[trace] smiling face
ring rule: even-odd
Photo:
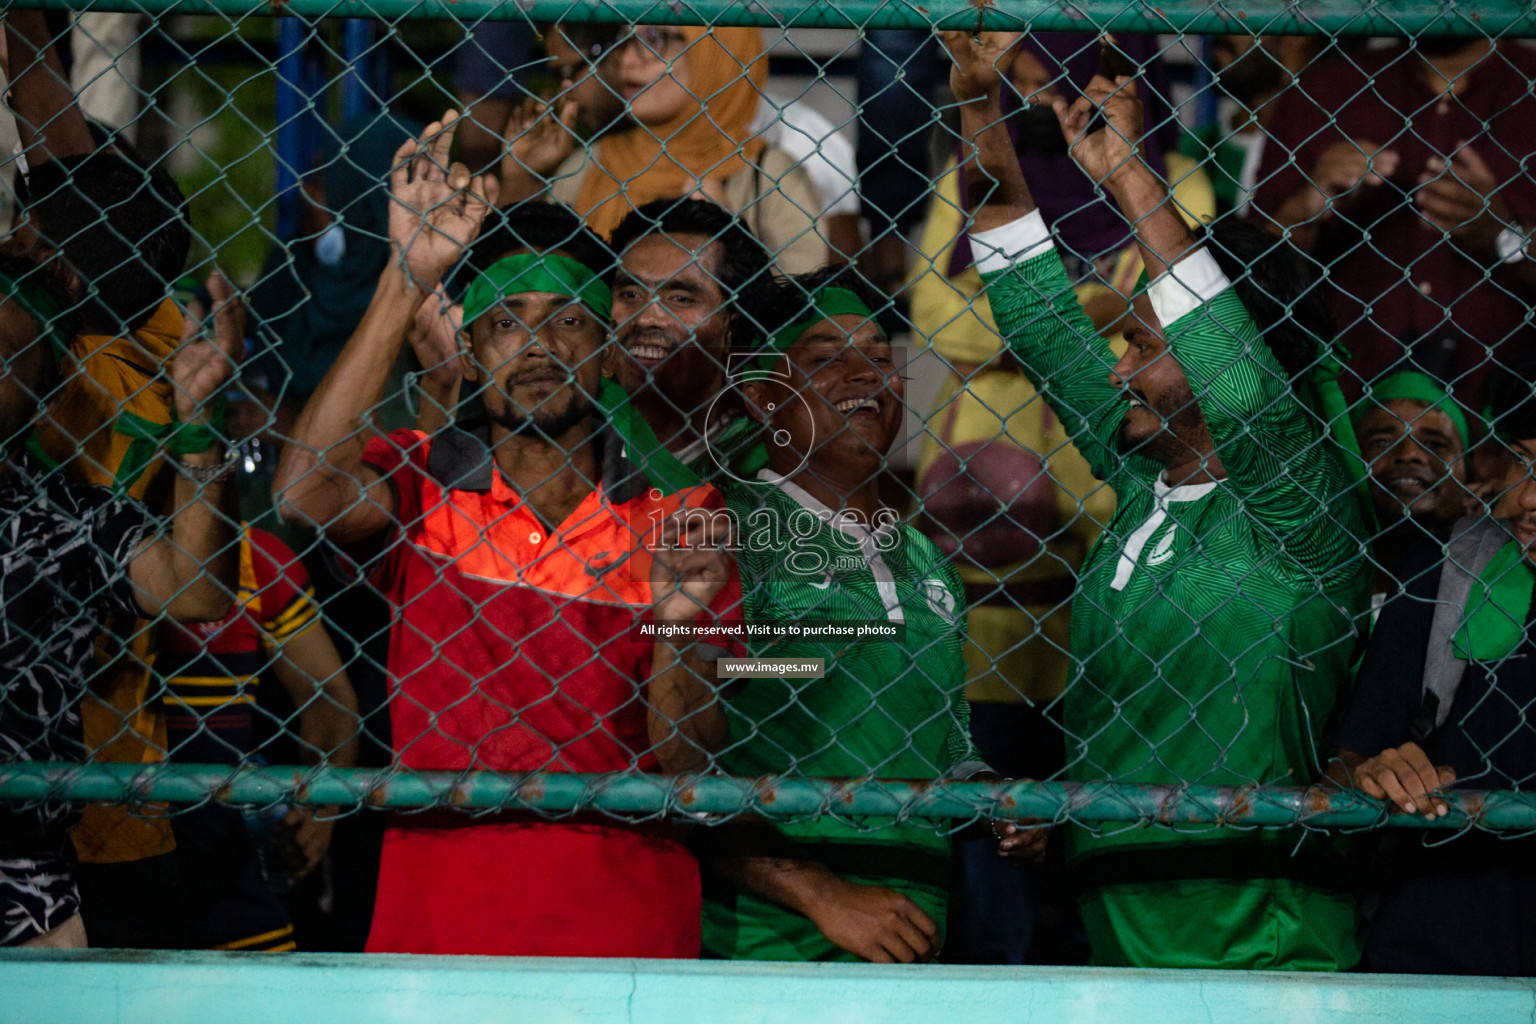
[[[1120,451],[1146,456],[1170,468],[1197,456],[1209,454],[1215,449],[1185,374],[1169,351],[1149,299],[1143,294],[1134,297],[1131,316],[1125,322],[1126,352],[1110,373],[1110,384],[1123,390],[1131,401],[1122,421],[1119,436]]]
[[[631,394],[652,391],[684,412],[691,412],[704,396],[714,397],[725,383],[724,361],[729,343],[730,313],[715,275],[719,265],[720,244],[700,235],[650,234],[638,240],[625,251],[615,280],[613,313],[621,351],[616,364],[617,381]]]
[[[540,292],[510,294],[469,325],[470,351],[463,356],[463,371],[467,381],[477,385],[484,383],[483,404],[490,420],[515,434],[532,429],[554,440],[562,437],[591,415],[609,354],[603,350],[607,329],[588,308],[569,296]]]
[[[810,469],[831,478],[847,478],[851,468],[866,476],[877,471],[898,436],[904,413],[904,383],[890,343],[877,323],[856,315],[837,315],[811,326],[787,351],[774,372],[789,376],[753,381],[742,386],[754,417],[764,421],[768,431],[786,442],[768,444],[772,468],[781,471],[779,463],[794,467],[808,456]]]
[[[1442,524],[1453,522],[1462,514],[1465,505],[1463,443],[1450,417],[1420,401],[1399,398],[1365,413],[1355,427],[1363,456],[1370,462],[1373,503],[1382,522],[1392,522],[1407,516]]]

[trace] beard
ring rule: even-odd
[[[1063,133],[1055,112],[1049,107],[1039,104],[1030,104],[1010,115],[1008,119],[1009,130],[1016,140],[1016,146],[1019,152],[1043,156],[1061,156],[1069,153],[1069,144]]]
[[[495,412],[487,411],[488,418],[513,434],[529,434],[538,435],[548,440],[558,440],[592,415],[595,408],[594,402],[584,391],[578,390],[564,409],[551,411],[548,401],[531,412],[519,414],[510,402],[503,408]]]

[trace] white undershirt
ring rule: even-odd
[[[1169,505],[1173,503],[1198,501],[1210,494],[1218,485],[1219,481],[1200,484],[1171,487],[1160,476],[1154,483],[1155,504],[1153,512],[1130,536],[1120,554],[1111,588],[1118,592],[1126,587],[1148,541],[1161,529],[1168,517]]]
[[[814,514],[824,523],[855,539],[865,560],[871,569],[888,621],[895,623],[904,623],[904,612],[901,605],[895,579],[883,556],[882,542],[886,542],[898,527],[894,515],[889,524],[874,530],[832,510],[804,489],[770,470],[764,469],[757,474],[758,478],[777,487],[803,507]]]

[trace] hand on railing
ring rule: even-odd
[[[545,102],[530,98],[515,107],[503,130],[505,145],[500,165],[501,205],[505,206],[538,196],[547,186],[548,181],[576,148],[575,126],[579,107],[573,98],[560,99],[556,108]]]

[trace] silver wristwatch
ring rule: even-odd
[[[223,458],[216,464],[204,466],[188,465],[179,458],[172,461],[182,475],[200,485],[205,485],[221,480],[234,466],[239,454],[237,448],[227,448]]]

